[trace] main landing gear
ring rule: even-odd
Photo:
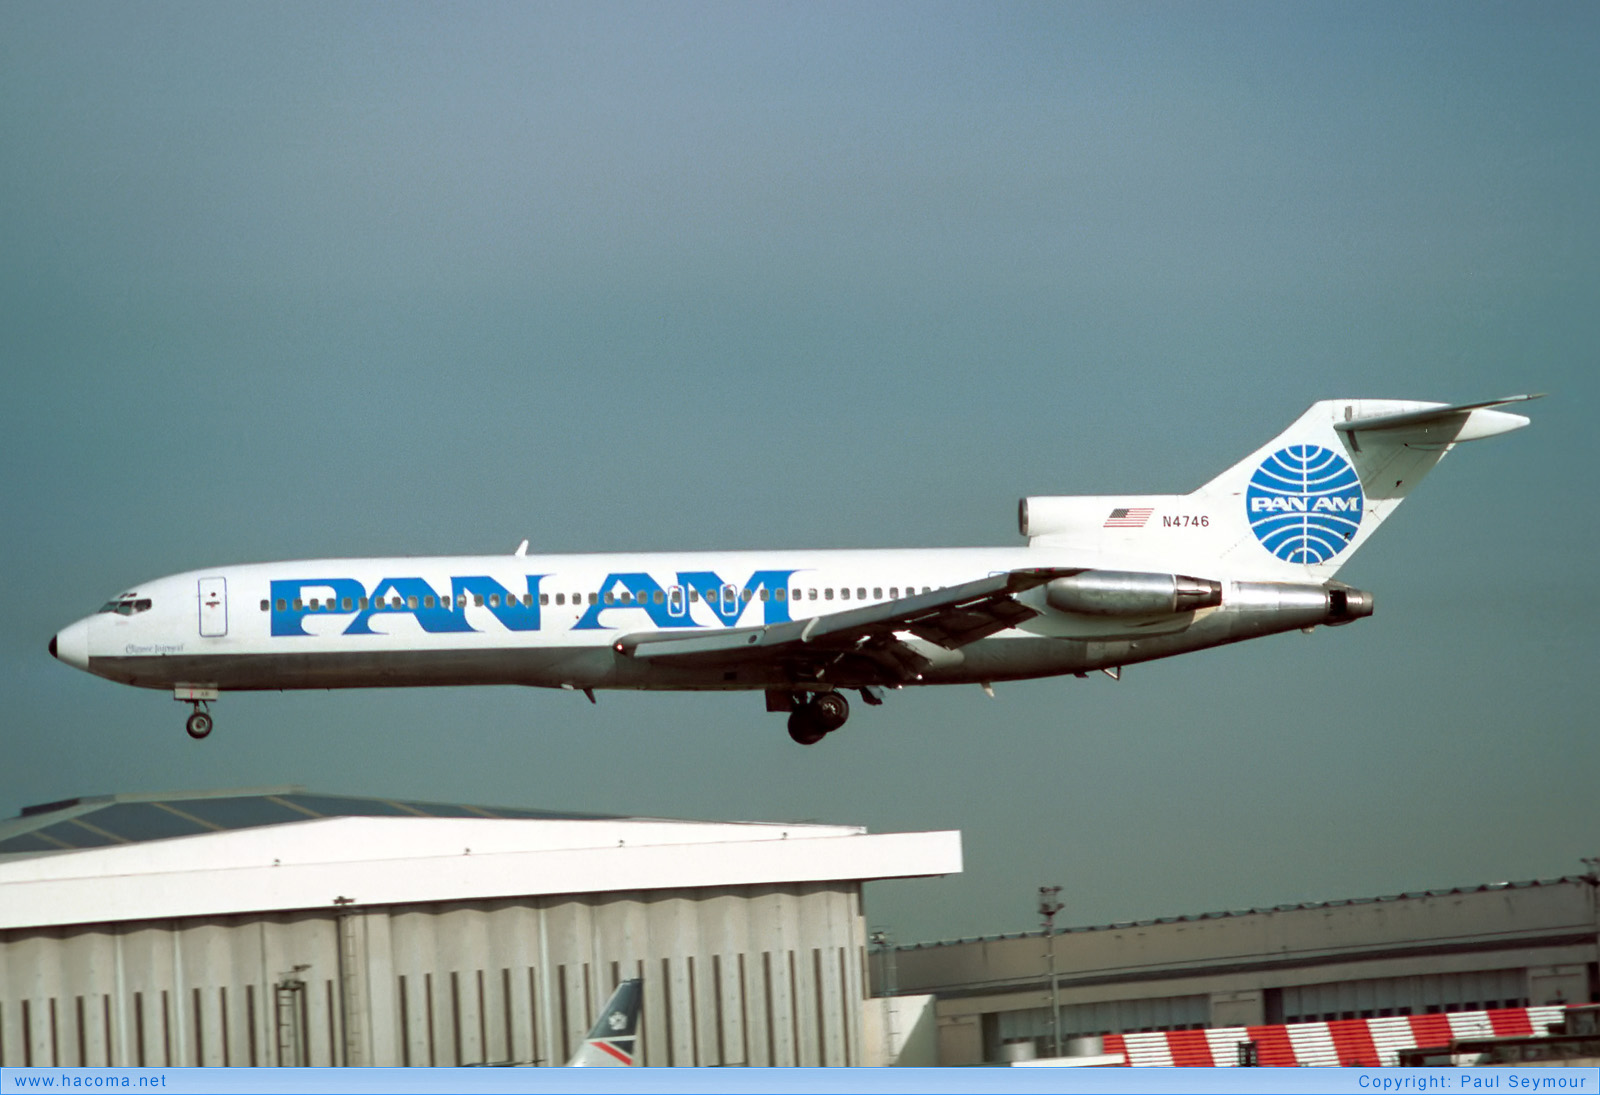
[[[190,703],[193,709],[185,724],[186,731],[191,738],[198,740],[205,738],[211,733],[214,726],[213,719],[209,712],[209,702],[218,699],[218,689],[214,687],[193,685],[179,685],[174,687],[174,700]]]
[[[841,727],[849,717],[849,703],[843,695],[837,692],[823,692],[817,694],[808,701],[794,707],[788,721],[788,733],[792,740],[803,745],[811,745],[821,741],[826,735]]]

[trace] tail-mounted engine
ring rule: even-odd
[[[1087,570],[1077,574],[1052,580],[1046,587],[1046,600],[1050,606],[1060,611],[1089,616],[1150,616],[1181,613],[1220,606],[1222,599],[1221,582],[1181,575],[1095,570]]]

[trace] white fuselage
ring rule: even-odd
[[[777,665],[689,668],[648,664],[622,655],[617,640],[642,633],[700,633],[802,620],[941,589],[1019,568],[1074,565],[1070,552],[1012,548],[414,557],[310,560],[209,568],[148,582],[59,633],[54,644],[58,658],[101,676],[136,686],[166,689],[190,684],[228,690],[491,684],[571,688],[724,689],[780,688],[793,684]],[[1120,665],[1322,621],[1321,601],[1309,619],[1303,611],[1248,612],[1249,626],[1231,609],[1266,609],[1248,583],[1230,583],[1222,608],[1130,620],[1082,616],[1051,610],[1039,589],[1017,595],[1037,616],[941,657],[912,680],[865,679],[858,670],[828,682],[840,686],[1001,680],[1052,675]]]

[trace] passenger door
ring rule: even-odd
[[[225,577],[212,577],[199,579],[199,632],[202,637],[222,637],[227,635],[227,603]]]

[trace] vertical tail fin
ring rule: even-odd
[[[637,1045],[642,999],[642,979],[634,978],[620,983],[604,1007],[585,1040],[567,1063],[567,1067],[632,1067],[638,1064]]]
[[[1391,400],[1328,400],[1314,404],[1284,432],[1189,496],[1237,519],[1237,536],[1222,556],[1236,568],[1259,571],[1263,575],[1327,581],[1457,443],[1489,437],[1528,425],[1528,418],[1493,408],[1538,397],[1515,396],[1478,403],[1457,405]]]
[[[1037,496],[1022,499],[1018,524],[1032,546],[1073,548],[1082,565],[1244,579],[1327,582],[1453,446],[1527,426],[1528,418],[1494,408],[1539,397],[1516,396],[1464,405],[1388,400],[1329,400],[1314,404],[1282,433],[1203,486],[1187,495],[1103,496]]]

